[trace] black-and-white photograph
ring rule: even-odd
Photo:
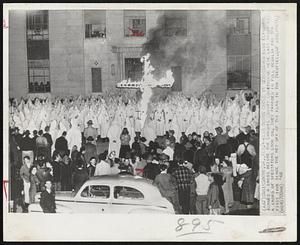
[[[224,10],[118,9],[48,10],[43,8],[31,10],[10,10],[8,22],[9,28],[9,71],[8,75],[9,101],[9,188],[7,195],[9,202],[9,212],[20,213],[121,213],[131,214],[140,213],[211,215],[260,215],[259,173],[260,77],[260,10]]]
[[[8,3],[3,5],[3,237],[4,241],[128,241],[230,241],[297,241],[297,120],[296,116],[297,100],[297,4],[219,3],[206,4],[180,3],[95,3]]]

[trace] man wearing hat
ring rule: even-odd
[[[84,138],[87,139],[88,137],[92,137],[93,139],[93,141],[91,143],[95,145],[96,145],[96,141],[98,134],[97,129],[92,126],[93,124],[92,120],[90,120],[87,122],[88,126],[88,127],[84,129]]]

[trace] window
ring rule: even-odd
[[[234,19],[233,30],[234,34],[249,34],[250,32],[250,23],[249,18],[244,17],[242,18],[238,18]]]
[[[114,189],[114,198],[117,199],[140,199],[138,200],[144,199],[144,195],[139,191],[136,189],[130,187],[120,186],[116,186]]]
[[[125,37],[144,37],[146,33],[146,12],[143,10],[125,10],[124,13],[124,33]]]
[[[51,91],[50,85],[49,54],[49,41],[48,18],[48,10],[39,10],[37,11],[27,11],[26,20],[27,47],[28,75],[29,93],[45,93]]]
[[[81,196],[82,197],[99,198],[101,198],[106,199],[110,197],[110,190],[109,186],[99,185],[90,185],[92,186],[88,186],[82,191]]]
[[[27,26],[27,40],[47,40],[49,39],[48,22],[48,11],[46,10],[41,10],[37,11],[28,11],[27,14],[27,22],[26,20]]]
[[[85,10],[84,12],[85,32],[85,37],[88,38],[106,38],[106,11],[104,10]]]
[[[44,93],[49,92],[51,91],[50,84],[50,77],[49,60],[28,60],[28,67],[29,87],[29,93]]]
[[[251,59],[250,55],[229,55],[227,59],[227,69],[228,81],[227,83],[228,89],[249,89],[250,87],[251,81],[250,76],[251,78]]]
[[[143,73],[143,65],[140,60],[140,58],[125,58],[125,79],[129,79],[132,81],[139,81],[142,79]]]
[[[187,36],[187,12],[185,11],[165,11],[165,35],[168,36]]]
[[[49,58],[49,41],[47,40],[38,40],[40,41],[27,40],[27,56],[28,60],[48,60]]]

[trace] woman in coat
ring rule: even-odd
[[[36,174],[37,172],[37,168],[36,166],[32,166],[30,169],[30,185],[29,194],[30,200],[30,204],[33,203],[35,203],[35,197],[38,189],[39,183],[40,183],[38,178]]]

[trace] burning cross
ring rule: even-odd
[[[171,70],[167,71],[165,76],[159,79],[155,79],[153,74],[154,68],[150,63],[150,54],[147,54],[141,58],[141,61],[144,65],[143,77],[142,77],[141,81],[136,82],[136,81],[133,82],[129,80],[124,80],[116,85],[118,86],[116,87],[123,88],[139,88],[141,92],[141,96],[140,107],[139,109],[142,126],[143,128],[147,115],[148,107],[153,92],[152,89],[156,87],[169,88],[173,86],[174,80],[173,75]]]

